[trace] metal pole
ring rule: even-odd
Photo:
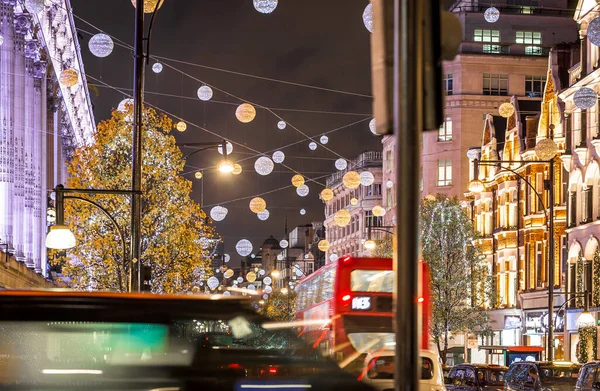
[[[548,275],[548,331],[547,352],[546,356],[548,361],[553,361],[553,355],[554,324],[553,320],[554,296],[555,264],[555,248],[554,215],[554,158],[551,158],[549,164],[550,164],[549,171],[549,220],[548,224],[549,228],[549,235],[548,242],[549,246],[548,268],[549,266]]]
[[[56,216],[55,225],[64,225],[64,185],[57,185],[55,191],[55,199],[56,203],[55,208],[56,212]]]
[[[137,5],[135,9],[134,62],[134,112],[132,146],[132,190],[137,192],[132,195],[131,212],[131,253],[129,291],[134,292],[140,291],[141,273],[141,195],[141,184],[142,162],[142,127],[144,76],[144,56],[143,45],[144,23],[144,9],[142,0],[137,0]]]
[[[395,234],[394,268],[395,272],[394,307],[394,323],[396,338],[395,354],[396,362],[394,382],[396,391],[418,391],[417,369],[419,342],[417,316],[419,240],[418,229],[420,155],[420,139],[423,128],[423,107],[422,46],[421,1],[407,0],[395,0],[394,5],[395,28],[394,33],[394,111],[393,126],[396,144],[396,186],[398,225]]]

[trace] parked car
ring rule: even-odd
[[[381,350],[367,355],[362,373],[358,379],[371,386],[378,391],[393,391],[394,387],[394,377],[395,355],[394,350]],[[428,350],[420,350],[419,354],[420,356],[421,367],[419,383],[419,391],[446,391],[443,374],[441,361],[438,354]]]
[[[506,391],[573,391],[577,382],[577,378],[580,366],[574,363],[557,361],[553,362],[525,362],[521,361],[512,363],[505,377]]]
[[[576,386],[575,391],[600,391],[600,361],[594,361],[586,364],[580,369]]]
[[[500,390],[504,389],[504,378],[508,367],[490,364],[471,364],[467,363],[457,365],[452,368],[446,380],[446,388],[450,391],[470,391],[493,390]]]

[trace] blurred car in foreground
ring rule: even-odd
[[[578,379],[575,390],[578,391],[600,391],[600,361],[594,361],[586,363],[579,371]]]
[[[247,300],[216,296],[208,297],[72,292],[1,291],[0,296],[0,389],[49,390],[93,389],[128,390],[220,390],[243,391],[247,389],[326,390],[366,390],[370,389],[348,375],[331,360],[323,358],[316,350],[304,344],[286,328],[290,325],[273,323],[255,313]]]
[[[369,353],[365,360],[365,365],[362,373],[359,379],[363,382],[371,386],[378,391],[393,391],[394,387],[394,378],[395,352],[392,350],[380,350],[380,351]],[[421,367],[419,379],[419,391],[446,391],[441,363],[438,355],[432,351],[424,350],[419,351]]]
[[[553,362],[513,362],[510,366],[505,376],[505,390],[524,391],[573,391],[576,385],[580,366],[574,363],[557,361]]]
[[[447,391],[481,391],[504,390],[504,385],[505,375],[508,368],[503,366],[488,364],[471,364],[467,363],[454,366],[449,373],[446,382]]]

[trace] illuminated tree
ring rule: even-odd
[[[190,198],[192,183],[180,176],[185,164],[175,138],[169,134],[173,127],[172,120],[147,107],[144,111],[142,190],[142,263],[152,267],[152,291],[157,292],[188,292],[210,272],[209,254],[216,244],[214,229],[199,205]],[[67,253],[67,259],[59,258],[55,261],[61,264],[65,283],[75,289],[127,291],[129,271],[128,255],[124,255],[120,237],[112,222],[94,206],[74,199],[66,199],[65,204],[65,219],[74,231],[78,245]],[[66,188],[131,189],[131,141],[132,135],[131,104],[127,112],[113,111],[111,118],[100,123],[91,143],[76,149],[68,166],[69,177]],[[122,195],[84,195],[89,199],[101,205],[113,216],[125,236],[128,253],[130,244],[130,197]]]
[[[288,290],[286,294],[276,290],[269,298],[263,310],[264,315],[274,320],[281,321],[290,321],[294,320],[297,294],[294,290]]]

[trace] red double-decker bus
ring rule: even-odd
[[[324,354],[335,358],[342,367],[353,373],[360,373],[367,352],[383,349],[392,349],[395,345],[395,337],[392,326],[394,276],[392,268],[392,258],[364,258],[342,257],[336,261],[326,265],[300,281],[296,288],[297,297],[296,320],[305,322],[299,334]],[[427,330],[427,314],[423,314],[422,329]],[[426,306],[428,301],[422,294],[418,301]],[[429,281],[423,272],[421,281]],[[427,333],[421,340],[427,342]]]

